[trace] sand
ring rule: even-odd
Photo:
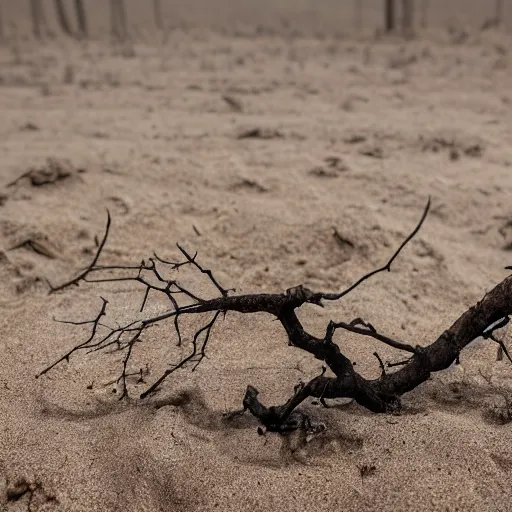
[[[430,194],[433,208],[421,232],[399,257],[391,273],[380,274],[341,301],[325,308],[303,307],[299,315],[310,332],[321,335],[329,321],[363,317],[385,333],[411,343],[428,344],[507,274],[503,267],[511,264],[511,80],[508,36],[498,32],[472,32],[458,45],[445,30],[409,41],[372,37],[282,37],[278,34],[234,35],[195,27],[170,32],[165,43],[147,39],[121,48],[100,40],[79,44],[59,39],[41,46],[26,38],[0,49],[0,137],[1,171],[0,244],[1,306],[0,413],[0,509],[8,511],[158,511],[211,510],[510,511],[512,456],[510,425],[500,423],[495,410],[504,410],[504,398],[496,388],[511,386],[512,365],[496,359],[496,345],[480,342],[462,352],[461,364],[439,374],[406,396],[401,415],[375,415],[354,404],[333,403],[328,410],[308,401],[300,408],[328,430],[305,445],[295,436],[257,435],[258,421],[248,416],[228,423],[222,413],[239,408],[248,383],[257,387],[265,404],[280,404],[289,397],[295,384],[319,374],[322,363],[288,345],[281,326],[265,315],[229,315],[216,327],[207,358],[194,373],[185,370],[170,377],[153,397],[140,402],[136,396],[181,354],[170,324],[148,333],[133,358],[131,370],[147,369],[145,385],[129,379],[130,399],[120,403],[114,382],[121,370],[120,354],[77,355],[36,381],[37,373],[87,336],[87,329],[56,323],[53,319],[92,319],[101,306],[100,295],[109,299],[109,321],[122,321],[138,310],[143,292],[136,284],[85,285],[48,296],[47,280],[56,285],[89,263],[110,210],[114,222],[102,262],[136,264],[156,250],[162,257],[177,257],[176,241],[193,250],[223,285],[240,293],[279,292],[301,283],[318,290],[339,290],[385,261],[417,221]],[[400,353],[345,332],[336,339],[364,376],[379,376],[375,350],[388,360],[400,359]],[[258,128],[269,138],[239,139],[241,132]],[[205,296],[213,291],[198,276],[188,277]],[[20,481],[32,486],[14,498],[13,490]],[[333,235],[333,227],[347,242],[341,245]]]

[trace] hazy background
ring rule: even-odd
[[[322,36],[343,35],[354,31],[358,17],[356,5],[360,5],[362,16],[362,30],[374,31],[382,26],[384,0],[240,0],[236,2],[229,0],[161,0],[162,10],[165,26],[187,28],[195,27],[217,30],[227,34],[280,33],[308,36]],[[461,26],[477,28],[494,14],[495,0],[415,0],[417,23],[426,18],[428,27],[432,28]],[[30,33],[29,0],[3,0],[2,5],[8,34],[26,35]],[[153,23],[153,2],[148,0],[126,0],[127,17],[132,36],[140,35],[151,31]],[[91,37],[108,36],[109,22],[109,2],[105,0],[85,0]],[[53,0],[42,0],[50,26],[57,29]],[[510,1],[505,0],[503,24],[507,28],[512,28]],[[72,0],[63,0],[71,14]],[[402,5],[397,0],[397,9]]]

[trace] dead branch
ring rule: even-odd
[[[144,341],[140,338],[153,326],[171,320],[179,344],[186,343],[177,320],[184,315],[206,315],[205,323],[191,336],[189,353],[173,364],[140,395],[142,399],[154,393],[169,376],[181,369],[190,368],[193,372],[206,356],[213,331],[222,313],[266,313],[276,318],[284,328],[289,344],[311,354],[326,365],[334,375],[326,376],[324,371],[318,376],[296,387],[290,399],[280,406],[265,407],[260,400],[258,390],[248,385],[242,408],[251,412],[268,431],[284,432],[297,428],[311,429],[310,421],[294,409],[310,396],[321,400],[346,397],[352,399],[373,412],[388,412],[400,409],[400,397],[429,378],[432,373],[447,368],[458,359],[461,350],[478,337],[495,340],[510,358],[503,343],[493,336],[494,331],[506,325],[512,312],[512,276],[505,279],[467,311],[432,343],[426,346],[399,341],[378,332],[372,324],[359,318],[349,322],[329,322],[323,339],[306,332],[295,311],[306,303],[322,306],[324,301],[339,300],[377,273],[391,270],[391,265],[423,225],[430,207],[430,198],[417,225],[383,266],[364,275],[353,284],[341,292],[319,292],[300,286],[278,293],[230,295],[232,291],[223,287],[209,270],[199,264],[197,258],[178,244],[183,260],[173,261],[156,256],[133,266],[113,265],[99,265],[99,261],[110,231],[111,219],[109,214],[105,232],[92,261],[88,267],[71,280],[50,289],[50,293],[81,283],[132,282],[142,287],[143,297],[140,313],[144,311],[149,294],[161,294],[169,300],[170,309],[164,313],[132,321],[121,327],[111,327],[102,321],[107,314],[108,302],[104,299],[99,313],[93,320],[67,323],[90,327],[90,334],[86,340],[73,348],[39,373],[40,377],[77,352],[105,351],[113,348],[124,353],[121,374],[117,381],[121,387],[121,397],[126,396],[130,362],[135,345]],[[411,356],[398,362],[385,364],[375,351],[381,372],[380,377],[373,380],[366,379],[356,372],[352,363],[342,352],[333,338],[339,329],[374,339]],[[209,298],[201,297],[176,280],[176,274],[184,267],[194,269],[208,278],[213,292]]]
[[[95,268],[97,262],[100,256],[108,237],[109,232],[111,223],[111,218],[110,213],[107,209],[107,223],[104,235],[102,240],[98,246],[96,253],[91,263],[84,271],[79,274],[74,278],[54,288],[48,281],[50,288],[50,293],[52,293],[66,288],[72,285],[79,285],[80,281],[84,280],[92,269]]]

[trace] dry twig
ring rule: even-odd
[[[141,335],[155,324],[171,321],[180,345],[184,342],[178,319],[184,315],[206,315],[205,321],[192,337],[188,354],[173,364],[140,395],[142,399],[154,393],[168,376],[181,369],[189,367],[193,370],[201,363],[206,355],[213,330],[222,314],[233,313],[266,313],[279,320],[287,335],[289,344],[309,353],[322,362],[333,372],[334,376],[326,376],[325,372],[298,386],[288,401],[279,406],[266,407],[259,401],[257,388],[248,385],[242,406],[257,417],[267,431],[287,432],[296,428],[311,428],[310,422],[300,413],[295,412],[295,408],[308,397],[317,397],[323,404],[325,399],[347,397],[374,412],[396,411],[400,406],[400,396],[424,382],[432,373],[449,367],[459,356],[461,350],[478,337],[490,338],[500,343],[493,335],[494,330],[506,324],[512,311],[512,276],[507,278],[488,293],[431,344],[425,347],[396,340],[377,331],[373,325],[358,318],[350,322],[329,322],[324,338],[317,338],[306,331],[296,315],[296,310],[306,303],[322,306],[325,301],[338,301],[377,273],[391,270],[391,265],[423,225],[430,206],[429,200],[417,225],[400,245],[385,265],[364,275],[348,288],[336,293],[316,291],[300,286],[288,290],[284,293],[233,295],[219,283],[210,270],[202,267],[196,257],[178,244],[183,261],[170,261],[155,255],[146,262],[133,266],[110,265],[106,266],[97,264],[109,234],[111,220],[109,214],[105,233],[90,265],[76,277],[51,289],[51,293],[84,282],[90,283],[131,281],[140,284],[144,291],[141,309],[143,312],[150,293],[163,294],[169,301],[170,309],[166,313],[134,321],[117,328],[109,327],[101,322],[107,311],[108,302],[104,299],[99,313],[93,320],[72,323],[91,326],[91,335],[37,375],[42,375],[78,351],[99,351],[114,347],[124,352],[122,371],[119,381],[122,387],[122,397],[127,395],[128,365],[133,354],[134,345],[141,342]],[[409,359],[385,365],[379,355],[375,352],[381,371],[380,378],[373,380],[365,379],[355,371],[353,364],[342,352],[334,340],[335,332],[340,329],[375,339],[397,350],[410,354]],[[196,269],[208,278],[217,295],[209,298],[200,297],[176,280],[175,273],[184,266]],[[386,366],[399,368],[393,372],[386,371]]]

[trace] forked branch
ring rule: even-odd
[[[509,354],[503,342],[494,337],[494,331],[506,325],[512,312],[512,277],[508,277],[465,313],[430,345],[424,346],[402,342],[378,332],[372,324],[359,318],[349,322],[329,322],[323,338],[315,337],[306,331],[296,315],[296,310],[306,303],[322,306],[324,301],[333,301],[341,299],[377,273],[391,270],[392,264],[418,232],[426,219],[430,206],[429,198],[418,223],[383,266],[366,274],[341,292],[318,292],[299,286],[281,293],[230,295],[231,290],[223,287],[210,271],[199,264],[197,252],[193,256],[179,244],[178,249],[184,259],[180,261],[167,260],[156,255],[134,266],[106,265],[98,264],[109,234],[111,220],[109,214],[104,235],[90,265],[73,279],[50,289],[52,293],[83,282],[94,283],[130,281],[141,286],[143,294],[140,312],[144,312],[150,294],[161,294],[169,301],[169,310],[159,315],[135,320],[121,327],[112,328],[101,321],[107,313],[107,301],[103,298],[100,312],[93,320],[68,323],[92,326],[89,337],[39,373],[38,377],[46,373],[78,351],[99,351],[113,348],[124,352],[122,371],[118,381],[121,387],[121,398],[127,394],[127,378],[135,344],[141,342],[141,335],[154,325],[171,320],[170,328],[175,331],[178,344],[187,343],[179,327],[179,318],[183,315],[207,315],[206,321],[190,338],[190,352],[180,360],[171,364],[140,396],[144,398],[155,392],[170,375],[181,369],[189,367],[194,370],[205,358],[213,329],[222,313],[266,313],[276,318],[284,328],[290,345],[308,352],[327,366],[335,376],[320,375],[297,387],[291,398],[281,406],[267,407],[260,402],[255,388],[249,385],[243,402],[244,410],[250,411],[268,430],[282,432],[303,426],[309,421],[301,414],[294,412],[296,407],[310,396],[323,400],[333,398],[348,397],[374,412],[385,412],[400,408],[400,396],[414,388],[429,378],[431,373],[448,367],[458,358],[461,350],[479,336],[498,342],[510,360]],[[375,351],[381,372],[380,377],[373,380],[365,379],[355,371],[353,364],[342,352],[334,339],[337,330],[343,330],[376,340],[398,351],[408,353],[410,358],[394,363],[385,363]],[[200,297],[185,285],[178,283],[176,276],[179,270],[186,266],[208,277],[212,290],[210,298]]]

